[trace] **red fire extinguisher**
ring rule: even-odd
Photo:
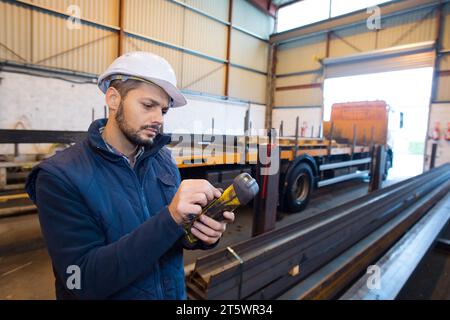
[[[301,128],[301,132],[300,136],[302,137],[305,137],[306,136],[306,132],[308,127],[307,122],[303,122],[303,124]]]

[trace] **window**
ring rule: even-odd
[[[303,0],[290,5],[289,5],[278,10],[278,25],[277,32],[281,32],[321,21],[338,16],[366,8],[383,3],[388,2],[393,0]]]
[[[282,8],[278,11],[278,21],[277,32],[280,32],[306,25],[319,21],[329,19],[330,0],[303,0],[287,6]]]
[[[335,17],[341,15],[356,11],[377,5],[385,2],[389,2],[391,0],[331,0],[331,17]]]

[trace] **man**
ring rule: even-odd
[[[57,299],[186,299],[182,251],[187,245],[183,226],[192,214],[197,215],[208,202],[220,196],[221,192],[205,180],[181,180],[179,172],[169,150],[164,146],[170,142],[170,137],[159,133],[163,120],[163,116],[170,108],[185,105],[186,100],[176,86],[175,74],[168,62],[160,57],[146,52],[132,52],[117,58],[99,79],[99,87],[105,94],[105,99],[110,111],[110,118],[93,121],[88,131],[88,138],[44,161],[34,168],[27,180],[26,187],[28,193],[39,209],[39,219],[52,261],[55,278]],[[226,224],[235,220],[232,212],[224,212],[225,221],[220,223],[202,215],[190,230],[199,240],[193,248],[208,249],[215,245],[225,230]]]

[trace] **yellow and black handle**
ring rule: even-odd
[[[232,184],[224,191],[220,197],[212,201],[202,209],[201,213],[193,218],[189,223],[184,224],[184,227],[186,235],[186,239],[190,245],[194,244],[199,240],[191,232],[191,228],[194,222],[203,214],[217,221],[221,221],[224,219],[223,212],[228,211],[232,211],[241,205],[247,204],[250,200],[254,198],[259,191],[259,187],[255,179],[254,179],[247,173],[242,173],[234,179]]]

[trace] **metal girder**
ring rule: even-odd
[[[277,7],[279,9],[286,6],[293,4],[297,2],[304,1],[302,0],[271,0],[271,3]]]
[[[367,281],[370,274],[366,274],[362,277],[349,289],[339,298],[343,300],[349,299],[356,300],[390,300],[395,299],[408,280],[432,246],[435,240],[450,218],[450,195],[448,195],[436,205],[387,252],[373,264],[377,266],[382,276],[382,282],[379,288],[368,288]]]
[[[240,243],[232,248],[237,255],[232,255],[229,250],[222,250],[197,260],[194,270],[187,280],[188,293],[191,298],[204,299],[273,299],[306,278],[319,268],[327,263],[371,233],[399,215],[435,190],[444,188],[449,189],[450,165],[446,164],[429,172],[377,191],[348,203],[285,227]]]
[[[316,271],[307,279],[285,293],[278,299],[329,299],[338,298],[346,300],[349,299],[361,299],[365,296],[363,286],[367,286],[367,277],[373,274],[367,272],[367,267],[375,265],[380,268],[383,278],[383,293],[387,299],[389,292],[393,290],[387,288],[398,287],[405,278],[407,272],[403,274],[399,272],[396,279],[386,280],[382,260],[374,261],[381,255],[398,239],[440,198],[447,192],[449,192],[441,188],[433,191],[406,210],[334,259],[327,264]],[[339,297],[341,291],[343,290],[364,272],[366,272],[365,276],[354,285],[354,289],[350,289],[343,295]],[[405,248],[404,241],[400,240],[390,251],[395,249],[395,247],[403,247],[398,253],[402,252]],[[413,259],[419,258],[419,251],[415,251],[413,256],[409,250],[409,255]],[[416,264],[410,263],[407,267],[409,272],[414,270]],[[422,249],[429,245],[425,241],[421,243]],[[380,294],[381,290],[374,290],[373,293]],[[391,257],[398,257],[398,254],[392,254]],[[363,289],[362,292],[355,287]],[[397,270],[401,269],[397,264]]]
[[[87,136],[87,131],[60,131],[38,130],[0,129],[0,144],[41,143],[74,143],[79,142]],[[231,135],[192,134],[190,133],[165,133],[173,138],[172,145],[176,145],[179,144],[184,146],[186,143],[183,139],[189,137],[188,141],[189,145],[197,143],[207,142],[210,143],[214,137],[217,141],[215,142],[225,146],[230,143],[236,146],[238,137]]]
[[[0,144],[25,143],[72,143],[80,141],[87,135],[87,132],[79,131],[58,131],[36,130],[26,130],[4,129],[0,129]]]

